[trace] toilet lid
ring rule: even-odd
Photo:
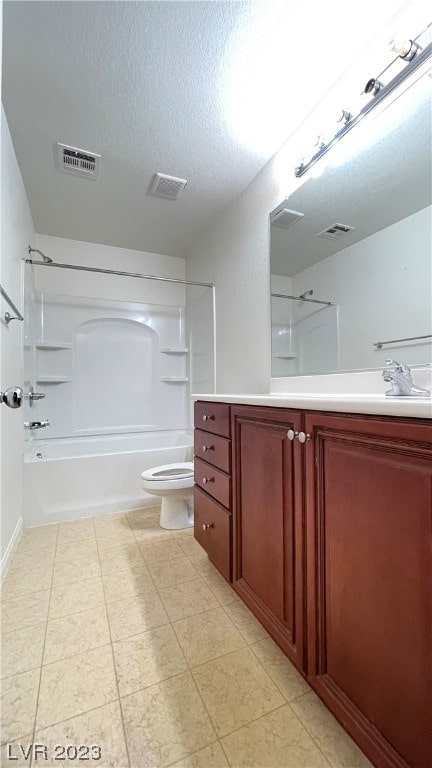
[[[160,481],[165,479],[169,480],[180,479],[191,477],[194,473],[194,467],[193,462],[183,462],[181,463],[174,463],[157,466],[143,472],[141,476],[143,480],[152,481]]]

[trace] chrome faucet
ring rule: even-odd
[[[385,361],[385,367],[382,373],[384,381],[391,383],[392,388],[385,393],[388,396],[431,397],[430,391],[424,388],[418,387],[413,384],[411,372],[410,368],[405,364],[389,359]]]

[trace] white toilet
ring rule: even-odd
[[[144,471],[141,475],[141,486],[147,493],[162,497],[160,520],[160,526],[165,529],[170,529],[174,530],[188,528],[193,525],[193,502],[194,468],[193,462],[183,462],[157,466]]]

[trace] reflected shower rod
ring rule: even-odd
[[[25,263],[44,267],[66,269],[82,271],[112,275],[129,277],[174,283],[180,284],[214,288],[214,283],[209,283],[192,281],[137,273],[92,267],[53,262],[40,251],[36,251],[42,255],[43,261],[37,261],[30,258],[25,259]],[[36,250],[29,247],[30,253]]]
[[[334,302],[324,301],[308,298],[306,298],[304,294],[297,296],[278,293],[271,293],[271,296],[277,298],[284,298],[294,300],[319,304],[329,306],[334,306]]]

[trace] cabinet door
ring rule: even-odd
[[[233,459],[234,517],[234,585],[237,592],[295,664],[301,667],[303,652],[303,588],[301,473],[301,446],[287,438],[287,429],[300,429],[300,413],[285,410],[236,406],[232,408]]]
[[[431,512],[432,465],[431,424],[414,420],[343,417],[309,414],[304,425],[313,438],[305,446],[307,489],[307,528],[308,638],[310,682],[378,768],[398,767],[429,768],[432,764],[432,556]]]

